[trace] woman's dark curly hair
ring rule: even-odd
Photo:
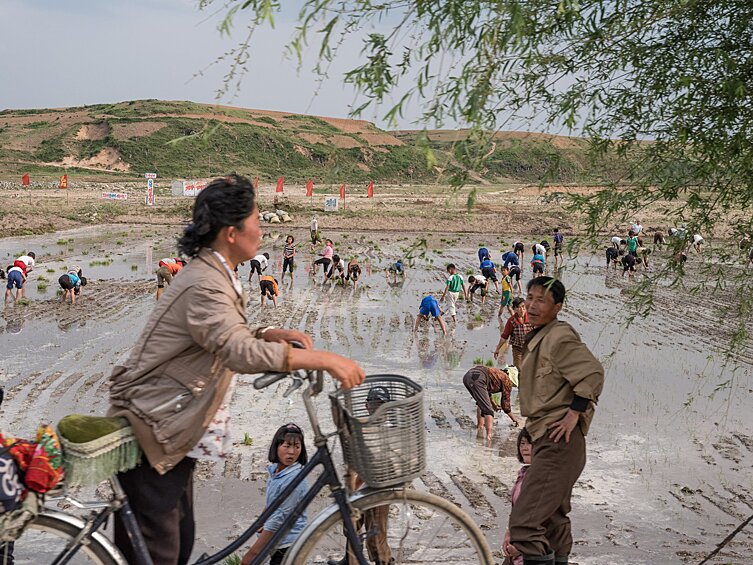
[[[196,199],[194,206],[192,221],[186,228],[183,235],[178,241],[179,252],[186,257],[195,257],[203,247],[208,247],[216,238],[219,232],[223,227],[230,226],[240,229],[245,219],[254,211],[256,195],[252,183],[244,177],[232,174],[226,177],[216,179],[200,192]]]

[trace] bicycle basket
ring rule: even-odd
[[[70,485],[93,485],[105,480],[117,472],[124,472],[137,466],[141,461],[142,453],[132,429],[125,418],[97,417],[73,414],[64,417],[58,424],[58,430],[63,450],[66,483]]]
[[[367,485],[374,488],[381,488],[406,483],[422,474],[426,466],[425,430],[422,387],[404,376],[384,374],[367,376],[364,383],[350,390],[340,389],[330,394],[333,417],[338,428],[346,464],[354,469]]]

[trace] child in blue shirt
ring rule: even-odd
[[[71,305],[75,305],[75,297],[81,293],[81,287],[87,285],[87,279],[82,275],[82,271],[79,267],[74,267],[65,274],[60,277],[58,281],[63,291],[61,298],[61,301],[65,301],[69,295],[71,300]]]
[[[418,314],[414,326],[414,332],[417,331],[419,325],[422,320],[428,321],[432,317],[436,319],[439,323],[444,336],[447,334],[446,326],[442,318],[442,313],[438,302],[435,297],[428,295],[421,300]]]
[[[269,475],[266,492],[266,507],[270,506],[296,477],[307,462],[307,456],[302,429],[293,423],[281,426],[276,432],[269,450],[268,459],[271,463],[268,467]],[[304,480],[271,516],[266,521],[257,540],[242,558],[242,565],[249,565],[272,538],[305,495],[308,489],[308,482]],[[270,558],[270,565],[279,565],[283,562],[285,555],[307,524],[307,513],[305,510],[278,544]]]
[[[543,275],[545,270],[545,256],[539,253],[535,253],[531,261],[531,265],[533,270],[533,275],[535,276],[539,274]]]

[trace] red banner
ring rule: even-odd
[[[373,193],[374,185],[373,181],[369,183],[367,190],[367,198],[373,198]]]
[[[345,184],[342,184],[340,188],[340,198],[344,200],[345,198]]]
[[[257,176],[256,175],[253,185],[255,190],[258,190],[259,177]]]
[[[279,192],[283,192],[283,190],[284,176],[280,176],[277,181],[276,192],[281,193]]]
[[[22,176],[22,185],[25,186],[29,186],[30,184],[30,175],[27,173]]]
[[[310,178],[306,185],[306,196],[310,198],[313,194],[313,183],[311,179]]]
[[[60,177],[60,181],[59,188],[62,189],[67,189],[68,187],[68,176],[67,174]]]

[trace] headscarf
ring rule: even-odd
[[[502,368],[502,371],[506,372],[512,383],[514,387],[519,387],[519,372],[518,368],[513,365],[507,365]]]

